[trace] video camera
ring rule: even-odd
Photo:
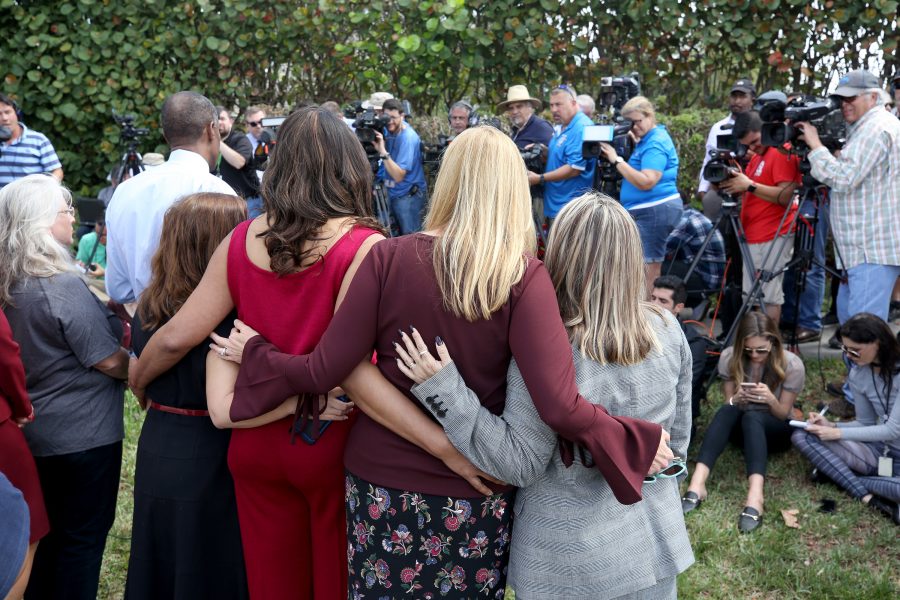
[[[636,145],[629,133],[633,126],[632,122],[619,117],[618,123],[595,125],[585,127],[582,145],[582,155],[584,159],[598,158],[598,177],[601,182],[614,182],[623,178],[616,169],[614,164],[607,161],[601,150],[601,143],[608,143],[613,146],[617,155],[628,161]]]
[[[716,148],[709,152],[709,160],[704,167],[702,177],[711,183],[716,184],[723,182],[735,173],[740,171],[740,166],[737,161],[746,156],[747,148],[741,144],[732,133],[717,135]]]
[[[439,135],[436,143],[430,144],[422,142],[421,146],[422,150],[423,166],[433,170],[439,166],[444,152],[451,141],[451,137],[446,135]]]
[[[604,109],[613,109],[617,115],[626,102],[632,98],[641,94],[641,87],[638,73],[634,72],[628,75],[623,75],[615,77],[601,77],[601,87],[598,99],[598,104]]]
[[[544,169],[544,160],[543,154],[545,146],[539,143],[536,143],[527,149],[519,149],[520,155],[524,162],[527,170],[537,173],[543,173]]]
[[[141,137],[146,136],[149,132],[149,128],[138,128],[134,126],[135,115],[120,115],[114,109],[112,112],[113,119],[120,128],[120,142],[124,145],[134,142]]]
[[[831,151],[839,149],[843,146],[846,136],[846,124],[840,110],[840,103],[832,98],[826,99],[800,97],[787,102],[776,100],[767,102],[761,106],[759,111],[763,124],[761,130],[761,144],[767,146],[782,146],[790,141],[794,153],[804,155],[808,152],[808,147],[798,137],[803,133],[794,125],[799,122],[808,122],[814,125],[818,131],[822,144]]]
[[[260,134],[253,158],[255,168],[260,171],[265,171],[267,165],[267,161],[270,155],[274,150],[277,140],[276,136],[278,128],[283,124],[287,117],[281,116],[276,117],[265,117],[261,119],[261,123],[263,130]]]

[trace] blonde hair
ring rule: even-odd
[[[24,177],[7,185],[0,190],[0,277],[0,307],[11,303],[11,290],[19,282],[29,277],[49,277],[66,272],[79,273],[77,268],[66,248],[53,238],[51,230],[59,211],[59,199],[71,204],[71,193],[52,176],[38,174]]]
[[[628,114],[638,112],[655,120],[656,115],[654,106],[650,100],[643,96],[635,96],[626,102],[620,111],[621,115],[625,116]]]
[[[562,317],[571,341],[583,355],[601,364],[614,363],[629,365],[641,362],[654,349],[661,347],[650,319],[652,313],[663,319],[661,310],[642,299],[646,296],[643,254],[638,230],[631,216],[618,202],[601,193],[589,192],[568,203],[557,216],[547,245],[545,261],[554,285]]]
[[[510,138],[496,128],[483,126],[467,129],[450,144],[442,160],[425,223],[425,229],[440,231],[434,244],[433,265],[445,308],[450,312],[469,321],[488,318],[508,301],[512,286],[520,280],[526,269],[526,254],[535,252],[536,234],[531,213],[531,202],[525,167],[517,148]]]
[[[768,354],[761,379],[773,392],[783,383],[786,377],[786,371],[787,361],[780,332],[776,322],[764,313],[760,312],[749,312],[742,319],[736,331],[733,346],[733,353],[727,369],[732,380],[737,386],[746,381],[746,373],[749,367],[749,358],[744,351],[747,339],[753,337],[761,337],[769,340],[771,344],[771,350]]]

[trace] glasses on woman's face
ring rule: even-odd
[[[767,347],[754,348],[744,347],[744,352],[748,354],[753,355],[757,354],[762,355],[768,354],[771,350],[771,345]]]
[[[73,207],[69,206],[64,210],[58,211],[57,215],[66,214],[70,216],[74,216],[75,212],[75,210]]]
[[[841,349],[844,353],[853,358],[860,358],[862,353],[858,350],[850,348],[842,343]]]
[[[684,459],[679,458],[675,458],[666,468],[655,474],[644,477],[644,483],[651,483],[659,479],[666,479],[676,477],[687,472],[687,467]]]

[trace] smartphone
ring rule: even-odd
[[[309,445],[314,445],[325,431],[330,425],[333,422],[329,420],[320,420],[317,434],[315,428],[315,420],[309,419],[305,425],[299,431],[300,436],[303,441]],[[351,400],[345,395],[341,395],[337,399],[345,403]],[[299,426],[296,424],[295,428]]]
[[[754,388],[758,385],[755,383],[747,382],[743,382],[739,385],[743,388]]]

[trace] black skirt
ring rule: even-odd
[[[208,417],[178,415],[150,409],[143,426],[138,446],[135,478],[132,541],[125,595],[129,600],[152,599],[244,599],[248,597],[233,481],[227,466],[227,452],[231,431],[216,429]]]

